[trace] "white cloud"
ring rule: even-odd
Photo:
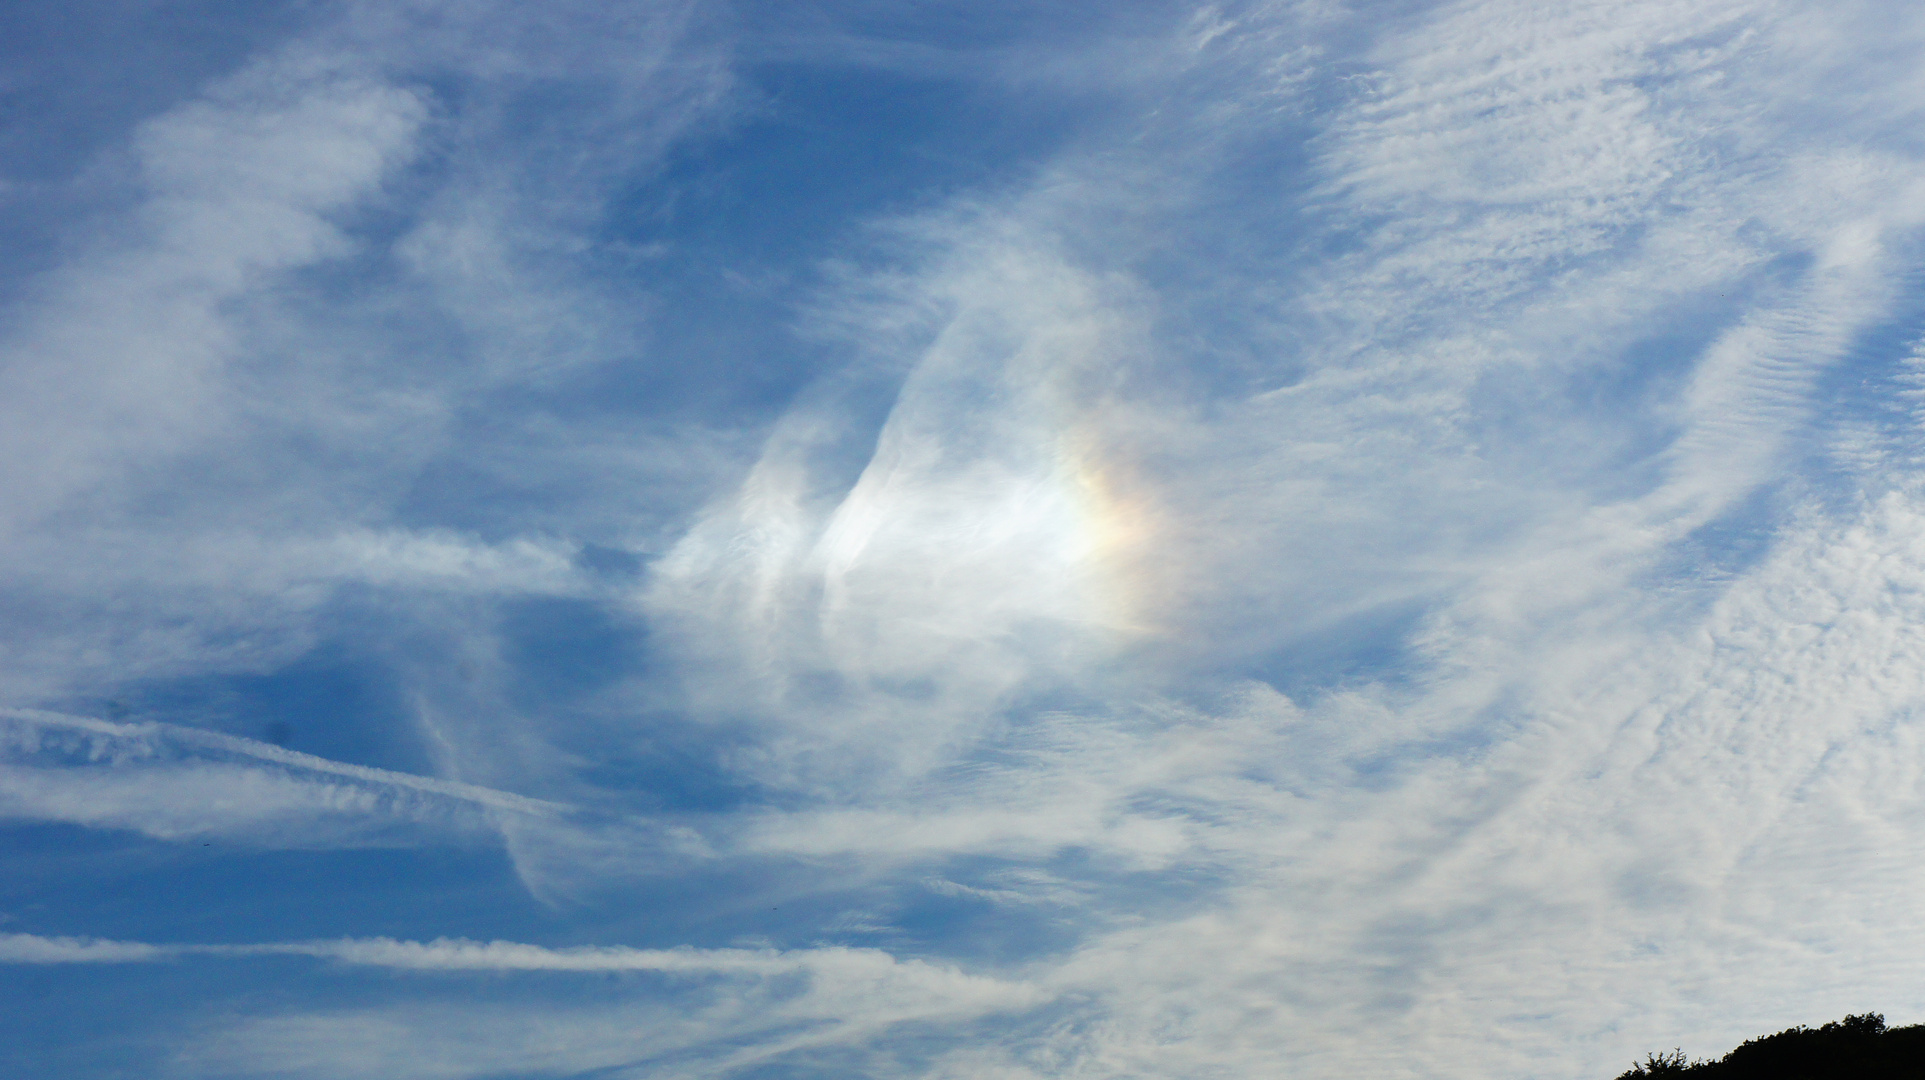
[[[723,501],[657,566],[643,608],[654,619],[677,628],[688,663],[731,672],[690,688],[711,709],[744,708],[783,718],[756,770],[774,782],[819,783],[818,770],[924,768],[932,752],[981,730],[992,711],[1039,673],[1058,678],[1101,654],[1105,639],[1132,633],[1137,614],[1113,582],[1142,540],[1127,495],[1097,459],[1102,435],[1086,417],[1102,405],[1086,384],[1103,380],[1102,367],[1139,344],[1119,286],[1023,246],[1025,238],[997,236],[936,269],[913,302],[952,309],[905,383],[867,466],[846,493],[824,489],[816,462],[842,422],[833,412],[793,416],[778,429],[738,495]],[[899,724],[905,709],[919,718],[913,732]]]
[[[128,135],[123,174],[100,168],[116,209],[63,239],[74,254],[20,294],[0,345],[6,507],[0,509],[1,583],[17,616],[4,628],[5,692],[13,702],[49,700],[139,678],[270,668],[310,647],[342,589],[584,596],[592,590],[575,560],[586,541],[619,548],[659,543],[664,505],[617,506],[609,493],[646,494],[669,507],[731,458],[732,433],[677,419],[645,439],[616,438],[606,418],[559,435],[531,416],[527,441],[476,419],[490,395],[635,354],[645,310],[589,272],[608,261],[591,248],[607,201],[686,133],[725,111],[729,73],[692,9],[661,5],[647,14],[553,5],[536,21],[507,5],[350,4]],[[484,515],[444,525],[416,506],[453,472],[561,503],[507,523]],[[523,99],[543,86],[567,84],[585,108],[530,114]],[[592,524],[569,501],[602,499]]]
[[[151,722],[124,724],[36,711],[0,710],[0,817],[130,830],[168,841],[214,835],[277,847],[395,842],[416,826],[457,834],[491,831],[502,815],[555,816],[568,807],[457,782],[338,762],[236,736]]]
[[[0,934],[0,962],[28,964],[113,963],[141,962],[165,959],[175,954],[167,947],[140,943],[64,937],[46,937],[28,934]]]
[[[180,453],[222,426],[231,407],[224,383],[237,357],[234,329],[220,310],[264,279],[346,254],[350,243],[329,217],[374,194],[384,177],[410,155],[425,109],[414,94],[341,71],[304,71],[267,63],[237,79],[222,95],[186,106],[146,124],[134,143],[146,200],[131,236],[55,274],[22,322],[27,329],[7,344],[5,374],[9,473],[6,527],[15,536],[97,486],[120,487],[137,464]]]
[[[1867,1007],[1925,1016],[1912,975],[1925,946],[1907,917],[1921,814],[1925,515],[1903,454],[1916,430],[1877,431],[1828,461],[1834,381],[1909,304],[1925,166],[1911,136],[1920,19],[1868,4],[1822,26],[1793,4],[1616,2],[1551,8],[1520,2],[1440,4],[1366,29],[1372,14],[1210,8],[1161,41],[1103,48],[1156,56],[1123,80],[1077,79],[1082,53],[1033,85],[1167,89],[1123,137],[1104,121],[1026,184],[893,222],[818,303],[809,326],[851,357],[771,429],[745,479],[722,483],[741,433],[709,434],[680,466],[675,438],[548,425],[527,485],[567,489],[509,529],[415,527],[398,508],[428,463],[512,458],[460,425],[474,401],[621,353],[637,340],[604,293],[562,269],[612,182],[709,117],[729,79],[705,47],[681,61],[682,8],[625,39],[651,42],[631,80],[602,43],[550,46],[518,15],[493,43],[479,18],[420,46],[419,69],[462,63],[501,79],[482,118],[445,126],[455,178],[417,206],[383,269],[448,332],[403,382],[342,358],[369,341],[405,355],[369,308],[344,305],[347,345],[321,349],[326,407],[302,421],[356,478],[246,505],[205,487],[182,520],[122,508],[198,445],[278,447],[238,419],[257,388],[305,385],[237,344],[320,338],[257,284],[363,251],[345,221],[420,155],[432,111],[392,57],[350,72],[290,56],[145,129],[147,232],[53,280],[18,343],[17,440],[66,454],[25,482],[9,571],[91,600],[90,581],[214,623],[284,634],[345,582],[406,593],[436,643],[409,657],[414,702],[448,775],[592,800],[635,794],[560,748],[567,723],[513,698],[501,638],[468,599],[506,594],[605,599],[584,545],[682,533],[627,601],[656,637],[658,667],[597,699],[596,734],[623,751],[654,738],[654,716],[686,718],[730,796],[665,828],[632,818],[584,823],[504,792],[377,772],[184,729],[26,719],[6,729],[21,756],[112,759],[8,766],[0,791],[14,813],[168,835],[317,835],[336,819],[498,813],[523,879],[541,896],[626,887],[691,863],[807,868],[888,920],[886,893],[988,905],[1011,938],[1048,942],[961,970],[974,931],[898,933],[900,956],[873,949],[662,950],[361,939],[248,946],[167,946],[9,935],[0,956],[31,963],[289,954],[415,972],[647,973],[662,978],[610,1005],[504,1005],[410,990],[385,1007],[247,1016],[193,1044],[180,1068],[198,1075],[471,1076],[513,1069],[716,1075],[784,1061],[856,1076],[1601,1075],[1641,1051],[1684,1042],[1700,1053],[1774,1027]],[[151,645],[90,629],[23,686],[72,685],[80,672],[223,666],[188,633]],[[541,128],[507,165],[511,88],[578,67],[612,78],[599,122]],[[635,140],[551,173],[532,157],[628,131]],[[892,410],[863,448],[863,394],[899,376]],[[124,397],[92,398],[52,375],[71,356]],[[80,317],[125,292],[137,327]],[[613,508],[628,480],[676,509]],[[345,35],[412,23],[369,6]],[[621,483],[571,473],[607,461]]]
[[[1371,54],[1377,89],[1326,126],[1318,223],[1352,252],[1240,285],[1267,290],[1297,349],[1285,387],[1238,401],[1075,398],[1064,413],[1035,420],[1032,372],[1077,372],[1079,327],[1107,328],[1093,352],[1116,387],[1192,359],[1158,354],[1154,307],[1170,284],[1145,265],[1135,222],[1092,223],[1137,164],[1123,151],[1060,166],[1042,191],[966,221],[946,258],[912,281],[889,333],[939,311],[867,472],[844,494],[809,465],[814,416],[771,444],[756,478],[663,565],[658,605],[708,574],[731,584],[682,603],[735,639],[737,686],[842,675],[828,708],[915,776],[760,820],[738,841],[752,850],[925,866],[947,858],[1100,856],[1086,883],[1088,944],[1048,978],[1100,999],[1074,1036],[956,1051],[954,1075],[1201,1075],[1242,1075],[1289,1061],[1311,1075],[1598,1069],[1688,1036],[1705,1048],[1879,998],[1895,1013],[1923,1006],[1884,957],[1917,954],[1909,933],[1886,924],[1916,817],[1908,720],[1922,698],[1909,672],[1909,495],[1863,507],[1784,481],[1823,440],[1821,382],[1897,312],[1917,227],[1919,160],[1815,133],[1797,87],[1866,44],[1840,38],[1778,50],[1803,17],[1772,5],[1598,5],[1570,11],[1469,3],[1438,10]],[[969,677],[1039,678],[1061,670],[1019,631],[1033,604],[1095,625],[1105,596],[1073,592],[1089,562],[1053,549],[1081,525],[1056,520],[978,571],[972,540],[1011,516],[983,509],[1060,482],[1053,463],[1019,457],[1040,431],[1070,431],[1099,400],[1098,429],[1143,516],[1149,554],[1131,586],[1157,630],[1138,681],[1116,676],[1101,648],[1071,655],[1117,699],[1194,692],[1205,664],[1300,651],[1370,612],[1416,611],[1388,650],[1396,681],[1317,687],[1302,708],[1012,714],[1006,726],[955,724],[1011,700],[956,679],[954,655],[923,636],[951,627],[976,650]],[[1196,914],[1100,933],[1125,874],[1151,868],[1223,874]],[[1758,565],[1693,566],[1680,551],[1764,492],[1774,493]],[[767,697],[767,724],[809,754],[846,736],[803,699]],[[946,458],[1007,473],[979,494],[924,465]],[[887,637],[836,640],[852,609],[888,628]],[[1660,330],[1699,341],[1644,359],[1638,346]],[[1825,885],[1801,872],[1831,828]],[[957,340],[977,349],[972,381],[953,379]],[[1046,304],[1074,280],[1091,283],[1087,305]],[[870,665],[893,647],[906,658],[885,684]],[[990,895],[966,878],[941,877],[943,895]],[[1858,81],[1872,115],[1904,112]],[[1601,405],[1581,397],[1614,378],[1627,387]],[[923,700],[895,690],[920,670]],[[1853,999],[1833,970],[1860,971]],[[1239,213],[1280,213],[1251,195]],[[932,448],[905,456],[905,431]]]
[[[651,950],[605,947],[551,949],[519,943],[442,940],[427,942],[363,939],[245,945],[170,945],[0,934],[0,962],[29,964],[146,962],[192,957],[304,956],[346,964],[418,972],[655,974],[671,981],[653,993],[623,987],[623,1004],[553,1009],[458,1009],[434,1006],[256,1018],[188,1049],[182,1064],[197,1075],[284,1075],[452,1077],[488,1070],[575,1071],[691,1061],[708,1070],[726,1071],[817,1048],[871,1037],[902,1025],[960,1022],[1035,1006],[1046,999],[1038,987],[864,949],[748,950]]]

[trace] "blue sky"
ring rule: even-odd
[[[1284,3],[512,3],[417,0],[293,3],[83,2],[4,9],[0,207],[0,1073],[37,1078],[906,1078],[1605,1077],[1654,1048],[1714,1053],[1752,1034],[1861,1011],[1925,1021],[1918,845],[1925,840],[1925,10],[1894,2]]]

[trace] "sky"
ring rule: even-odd
[[[1925,6],[1893,0],[1274,0],[1073,4],[980,0],[10,0],[0,16],[0,1074],[23,1080],[1108,1080],[1609,1078],[1651,1050],[1717,1055],[1748,1036],[1864,1011],[1925,1022],[1925,117]]]

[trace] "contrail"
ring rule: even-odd
[[[156,750],[164,743],[244,757],[301,770],[351,778],[370,784],[414,790],[515,813],[538,816],[553,816],[574,810],[570,806],[465,783],[341,762],[234,735],[151,721],[121,723],[36,709],[0,708],[0,718],[38,728],[81,732],[94,737],[128,741]]]

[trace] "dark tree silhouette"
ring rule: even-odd
[[[1889,1029],[1882,1014],[1868,1013],[1810,1028],[1801,1026],[1747,1041],[1720,1059],[1691,1062],[1681,1050],[1651,1054],[1616,1080],[1654,1080],[1658,1078],[1686,1078],[1690,1080],[1925,1080],[1925,1024]]]

